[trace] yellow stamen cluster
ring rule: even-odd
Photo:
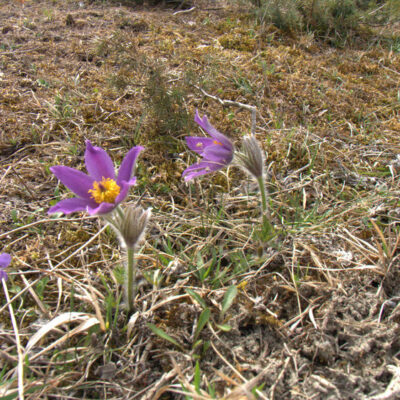
[[[213,140],[213,143],[217,145],[221,145],[222,147],[222,143],[216,140]]]
[[[104,178],[103,176],[101,182],[95,181],[93,184],[93,189],[91,189],[87,192],[91,193],[91,197],[99,204],[104,202],[109,203],[114,203],[116,198],[120,192],[120,186],[113,179],[109,178]]]

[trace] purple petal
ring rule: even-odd
[[[202,162],[194,164],[188,167],[182,174],[182,176],[184,176],[185,181],[189,181],[195,177],[211,173],[220,169],[224,166],[223,165],[211,162],[203,161]]]
[[[0,253],[0,268],[6,268],[11,262],[11,258],[10,254],[6,253],[2,253],[1,255]]]
[[[48,214],[52,214],[54,213],[61,212],[67,215],[78,211],[86,211],[88,206],[96,204],[96,203],[91,201],[87,199],[77,198],[72,198],[68,199],[62,200],[55,205],[50,208],[48,212]]]
[[[3,278],[6,282],[8,278],[8,277],[7,273],[4,271],[0,269],[0,282]]]
[[[90,198],[89,190],[92,189],[94,180],[92,177],[90,177],[82,172],[72,168],[64,166],[55,166],[50,168],[51,172],[68,188],[73,192],[80,197],[88,199]]]
[[[115,202],[116,205],[124,201],[128,194],[130,188],[134,183],[133,184],[130,182],[135,182],[136,180],[135,176],[133,180],[132,178],[131,181],[127,182],[122,182],[120,186],[120,192],[118,196],[116,197]]]
[[[229,138],[224,135],[218,131],[210,124],[205,114],[203,117],[203,119],[201,119],[198,113],[198,110],[196,110],[195,121],[197,124],[211,136],[218,141],[222,143],[222,145],[228,149],[234,150],[233,149],[233,145]]]
[[[203,157],[208,160],[224,165],[225,165],[229,164],[232,160],[233,156],[233,153],[229,150],[219,145],[214,145],[206,148],[203,154]]]
[[[90,215],[98,215],[107,214],[113,210],[116,206],[117,204],[112,203],[108,203],[102,202],[104,203],[100,203],[97,207],[90,207],[92,206],[87,207],[87,210]]]
[[[89,140],[86,141],[85,162],[88,173],[93,178],[97,181],[101,181],[103,177],[106,178],[110,178],[115,180],[115,172],[113,163],[107,152],[99,147],[92,146]]]
[[[213,145],[214,142],[212,138],[196,137],[189,137],[185,137],[188,146],[190,150],[194,151],[201,155],[202,155],[206,147]]]
[[[140,146],[136,146],[129,151],[124,158],[119,169],[118,177],[117,180],[117,184],[121,186],[122,182],[133,182],[133,185],[137,178],[131,179],[134,172],[135,163],[137,158],[140,153],[145,147]]]

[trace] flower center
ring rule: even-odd
[[[213,142],[215,145],[219,145],[222,146],[222,143],[217,140],[213,140]]]
[[[91,189],[87,192],[91,193],[91,197],[99,204],[104,202],[109,203],[114,203],[116,198],[120,192],[120,187],[113,179],[109,178],[104,178],[103,176],[101,182],[95,181],[93,184],[93,189]]]

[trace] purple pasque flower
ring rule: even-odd
[[[182,174],[186,182],[198,176],[204,175],[218,170],[230,164],[233,158],[234,151],[234,147],[231,141],[224,135],[216,130],[209,122],[206,116],[201,119],[196,109],[195,121],[202,129],[208,133],[211,137],[185,137],[189,149],[193,150],[203,157],[203,160],[188,167]]]
[[[0,254],[0,282],[3,278],[6,281],[8,278],[8,276],[4,269],[7,268],[11,261],[11,256],[7,253],[4,253]]]
[[[78,170],[65,166],[56,166],[49,168],[61,182],[78,196],[76,197],[62,200],[48,210],[49,214],[60,212],[68,214],[78,211],[86,210],[91,215],[100,215],[109,213],[120,203],[127,197],[130,186],[135,185],[136,179],[133,175],[136,160],[139,154],[144,148],[140,146],[133,147],[127,154],[123,160],[119,169],[118,176],[116,177],[113,163],[110,157],[103,149],[93,146],[88,139],[86,142],[85,161],[86,167],[89,174],[86,174]]]

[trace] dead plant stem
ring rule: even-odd
[[[24,400],[24,360],[22,348],[20,340],[18,327],[13,310],[12,304],[10,301],[7,285],[4,279],[2,279],[3,288],[8,305],[10,315],[14,331],[16,341],[18,357],[18,396],[19,400]]]

